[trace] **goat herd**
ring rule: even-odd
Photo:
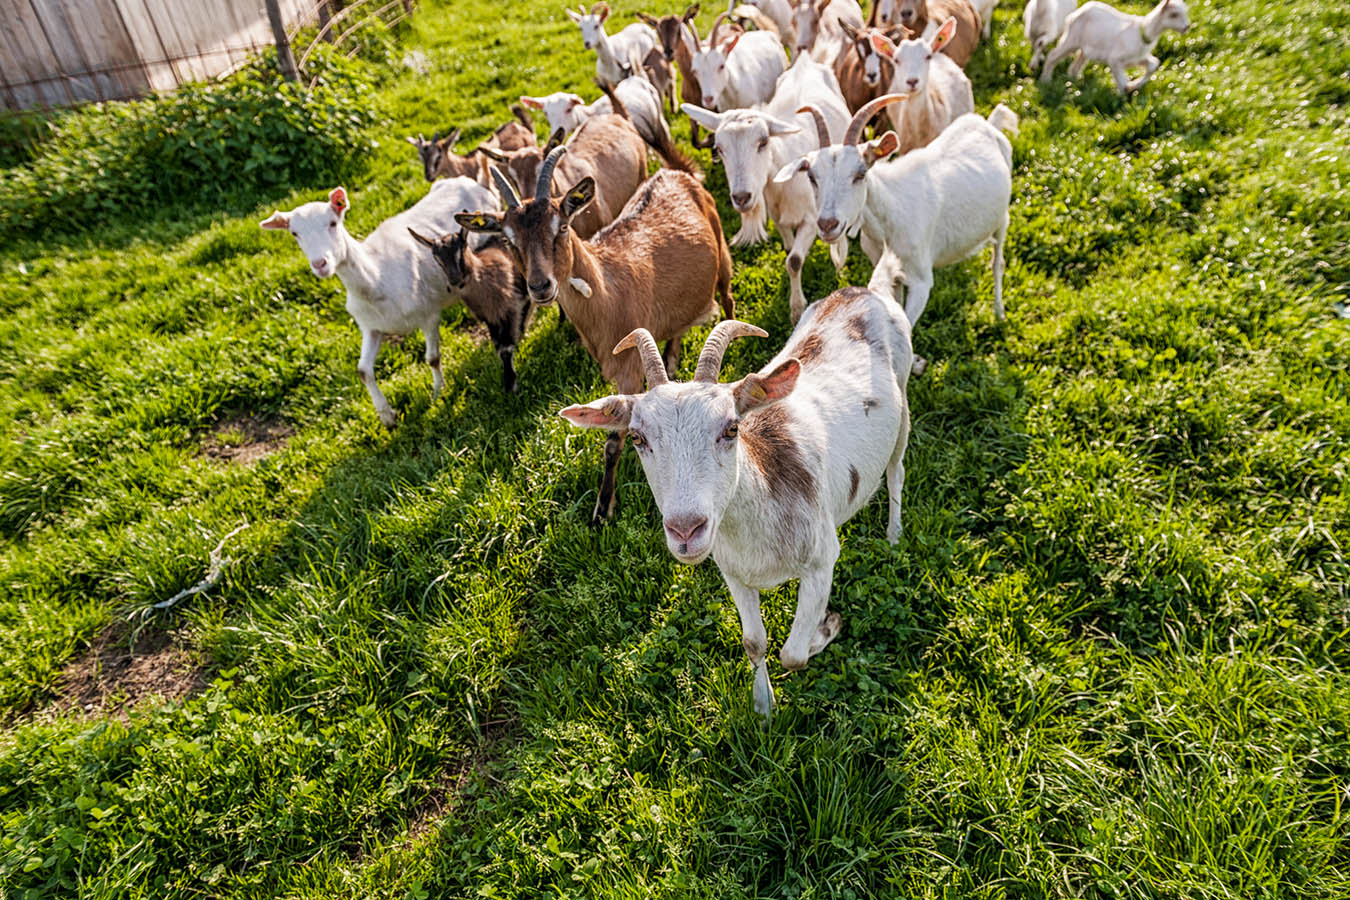
[[[737,606],[754,677],[754,707],[767,716],[773,705],[758,591],[800,578],[799,601],[780,662],[798,670],[840,632],[840,617],[827,608],[840,526],[869,501],[885,475],[889,499],[888,540],[897,542],[909,420],[907,381],[921,367],[910,338],[933,286],[933,271],[993,245],[994,311],[1003,318],[1001,279],[1011,186],[1011,146],[1003,131],[1017,132],[1017,116],[1002,104],[981,118],[963,67],[990,26],[991,0],[877,0],[865,25],[857,0],[759,0],[722,14],[704,41],[693,24],[698,7],[606,34],[607,4],[568,13],[597,57],[597,80],[606,96],[589,105],[573,93],[520,97],[524,106],[544,112],[553,132],[541,149],[526,108],[466,157],[451,150],[459,134],[414,140],[431,187],[425,197],[357,242],[343,227],[350,201],[344,188],[260,223],[293,234],[318,278],[338,275],[363,338],[358,373],[385,425],[397,420],[375,379],[374,362],[384,336],[423,330],[435,394],[440,391],[439,320],[446,304],[461,301],[486,325],[503,364],[504,389],[516,390],[513,357],[534,306],[556,302],[617,394],[560,411],[575,426],[606,430],[605,463],[593,523],[613,515],[616,470],[625,437],[631,438],[660,511],[669,552],[687,564],[713,555]],[[695,144],[715,148],[742,224],[730,244],[762,243],[772,218],[785,246],[793,333],[768,366],[733,383],[718,383],[722,358],[730,339],[768,333],[733,318],[732,258],[713,197],[673,140],[661,104],[676,105],[674,64]],[[1139,88],[1159,65],[1150,51],[1165,30],[1189,27],[1184,0],[1164,0],[1145,16],[1127,15],[1095,0],[1075,11],[1073,0],[1028,0],[1025,31],[1045,80],[1069,53],[1075,76],[1089,60],[1106,63],[1122,91]],[[801,283],[802,264],[818,235],[841,268],[854,234],[875,266],[868,287],[845,287],[808,307]],[[684,333],[713,318],[719,306],[723,316],[703,345],[691,383],[673,383]],[[648,146],[666,165],[648,178]],[[1125,66],[1144,65],[1145,75],[1128,83]]]

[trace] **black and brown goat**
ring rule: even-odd
[[[699,14],[700,6],[696,3],[687,8],[681,16],[667,15],[658,19],[639,12],[639,17],[657,31],[665,59],[675,63],[680,75],[680,98],[683,103],[703,104],[702,89],[692,67],[693,54],[701,42],[692,20]],[[701,141],[698,125],[690,119],[691,141],[697,147],[708,147],[712,146],[712,138]],[[741,26],[728,22],[720,30],[717,37],[729,39],[744,30]]]
[[[524,335],[533,307],[528,298],[523,276],[516,270],[504,239],[499,236],[490,237],[475,250],[469,246],[468,233],[460,231],[438,238],[429,238],[409,228],[410,235],[428,248],[445,275],[451,293],[462,298],[469,311],[488,328],[489,335],[503,365],[502,381],[504,390],[510,393],[517,391],[517,379],[514,367],[514,355]]]
[[[499,127],[480,147],[462,156],[454,153],[453,148],[461,135],[462,129],[457,127],[446,135],[435,134],[428,141],[421,134],[405,139],[416,148],[428,183],[438,178],[462,176],[476,179],[485,184],[489,184],[485,171],[485,162],[480,153],[482,146],[503,151],[511,151],[538,145],[530,113],[520,105],[512,105],[515,118]]]
[[[536,303],[558,302],[605,377],[626,394],[641,390],[644,364],[633,354],[613,355],[614,347],[635,328],[646,328],[657,341],[667,341],[663,361],[672,373],[679,361],[682,335],[715,316],[718,301],[726,318],[735,315],[731,289],[732,260],[712,195],[689,173],[664,169],[645,182],[614,222],[587,241],[571,225],[595,199],[596,183],[590,176],[580,178],[559,200],[551,197],[552,173],[568,147],[553,149],[541,168],[533,197],[523,203],[496,166],[492,170],[505,204],[505,213],[460,213],[455,218],[466,231],[504,235],[518,271],[525,277],[529,298]],[[615,474],[625,435],[616,432],[607,438],[604,473],[592,520],[595,525],[613,515]]]

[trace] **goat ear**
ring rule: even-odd
[[[713,132],[717,130],[722,119],[722,115],[691,103],[683,103],[680,108],[694,121]]]
[[[770,136],[778,136],[797,133],[802,130],[800,126],[794,123],[790,123],[770,116],[766,116]]]
[[[412,145],[420,147],[422,141],[418,138],[415,138],[411,136],[406,136],[405,140]]]
[[[564,129],[559,127],[551,134],[549,139],[542,151],[542,155],[546,158],[552,150],[563,144],[566,133]]]
[[[957,23],[955,17],[949,17],[941,25],[932,40],[931,49],[935,52],[941,49],[952,40],[956,33]]]
[[[840,20],[839,25],[847,37],[851,41],[856,41],[859,35],[859,31],[852,25],[848,22]]]
[[[344,187],[339,186],[330,191],[329,198],[330,207],[340,215],[345,215],[345,211],[349,208],[349,199]]]
[[[440,243],[419,233],[411,227],[407,229],[409,234],[418,242],[430,248],[435,248]]]
[[[594,5],[591,10],[591,15],[597,15],[600,23],[604,23],[610,15],[610,10],[607,3],[601,2]]]
[[[877,33],[871,34],[871,41],[873,49],[879,54],[889,59],[893,59],[895,49],[895,45],[889,37],[883,34]]]
[[[888,131],[880,137],[867,143],[863,156],[865,162],[869,167],[875,163],[890,156],[898,149],[899,143],[898,137],[894,131]]]
[[[575,23],[579,23],[582,17],[580,14],[570,9],[565,9],[565,12],[570,19]]]
[[[738,414],[742,415],[752,410],[787,397],[794,389],[801,371],[801,364],[793,357],[782,363],[767,375],[752,374],[747,376],[732,389],[733,396]]]
[[[476,150],[488,158],[501,163],[509,162],[507,156],[494,148],[484,145],[480,145]]]
[[[639,19],[646,24],[653,27],[658,26],[658,20],[650,15],[643,12],[635,13]]]
[[[529,108],[537,110],[541,110],[543,108],[542,103],[539,99],[532,97],[521,95],[519,98],[520,103]]]
[[[732,51],[741,38],[746,32],[742,31],[734,35],[732,39],[727,43],[722,51],[724,56],[725,57],[729,57]]]
[[[687,22],[694,18],[699,14],[700,8],[700,4],[696,3],[688,7],[681,18],[681,21]]]
[[[795,175],[808,169],[811,162],[807,156],[800,159],[786,164],[774,175],[772,181],[777,184],[783,184],[791,180]]]
[[[560,410],[559,415],[575,426],[585,428],[597,428],[613,431],[625,431],[629,425],[633,403],[633,397],[629,395],[611,395],[588,404],[574,405]]]
[[[457,127],[450,132],[452,133],[434,142],[440,147],[444,149],[452,149],[459,139],[463,129]]]
[[[264,229],[288,229],[290,218],[289,214],[278,211],[274,211],[272,215],[267,219],[260,222],[260,227]]]
[[[569,190],[562,199],[561,208],[563,214],[569,220],[593,200],[595,192],[595,180],[590,176],[586,176]]]
[[[502,229],[501,215],[481,212],[460,212],[455,215],[456,222],[466,231],[478,233],[499,233]]]

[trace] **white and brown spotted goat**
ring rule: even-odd
[[[550,197],[553,171],[567,147],[553,149],[540,170],[534,196],[523,204],[498,168],[491,168],[506,207],[503,214],[463,214],[456,219],[468,231],[503,234],[516,266],[525,279],[530,299],[541,304],[557,301],[606,378],[627,394],[641,389],[643,364],[634,358],[617,358],[610,352],[623,336],[640,327],[666,342],[665,364],[672,373],[678,363],[683,333],[715,316],[717,298],[727,318],[735,313],[730,289],[732,261],[713,198],[690,172],[662,169],[645,182],[610,225],[585,241],[571,224],[595,197],[595,179],[586,175],[557,200]],[[617,428],[606,442],[605,469],[591,523],[598,524],[613,514],[616,471],[625,435]]]
[[[735,336],[766,333],[742,322],[719,322],[703,348],[692,383],[668,383],[655,342],[644,330],[634,331],[613,352],[637,346],[649,382],[647,393],[615,395],[560,411],[574,425],[630,434],[662,517],[667,548],[681,562],[694,565],[712,554],[738,607],[745,649],[755,670],[754,709],[768,716],[774,703],[766,665],[767,639],[760,611],[759,592],[794,578],[801,579],[796,614],[780,656],[785,669],[801,669],[840,633],[841,617],[828,609],[833,569],[840,552],[837,529],[869,501],[885,474],[889,498],[888,541],[899,540],[905,453],[910,427],[906,385],[913,358],[909,321],[890,299],[863,288],[849,286],[810,306],[782,351],[761,370],[734,383],[718,384],[718,372],[727,343]]]

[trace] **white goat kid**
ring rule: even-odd
[[[718,43],[720,25],[726,17],[724,13],[719,15],[713,27],[707,48],[699,46],[688,29],[684,31],[685,40],[693,45],[689,48],[692,55],[691,67],[701,88],[703,106],[708,109],[723,110],[746,108],[768,102],[774,95],[776,83],[785,70],[784,50],[777,37],[766,31],[740,32],[724,45]]]
[[[1077,53],[1069,68],[1069,76],[1077,78],[1089,62],[1101,62],[1109,68],[1120,93],[1135,92],[1147,83],[1161,62],[1151,53],[1164,32],[1170,29],[1184,34],[1190,26],[1185,0],[1163,0],[1148,13],[1142,16],[1125,13],[1097,0],[1092,0],[1068,16],[1060,42],[1048,54],[1040,74],[1041,83],[1049,83],[1059,62],[1072,54]],[[1131,66],[1143,66],[1145,71],[1139,78],[1129,81],[1126,69]]]
[[[902,40],[897,47],[886,35],[873,34],[873,45],[877,51],[892,58],[894,65],[890,91],[909,95],[904,103],[891,106],[888,112],[900,140],[899,150],[902,154],[931,143],[955,118],[974,111],[973,87],[963,70],[947,54],[938,52],[956,36],[957,24],[956,18],[947,18],[931,37]]]
[[[869,501],[885,474],[890,505],[887,539],[894,544],[900,538],[904,457],[910,429],[906,386],[913,358],[909,323],[892,302],[866,289],[850,286],[813,305],[795,329],[786,346],[763,370],[731,384],[717,383],[725,346],[733,336],[767,334],[755,326],[733,320],[719,323],[704,345],[692,383],[668,383],[655,340],[639,328],[613,348],[616,354],[635,345],[643,357],[648,386],[646,394],[612,396],[561,410],[561,415],[577,426],[629,432],[662,517],[667,548],[678,561],[694,565],[712,555],[736,603],[743,631],[743,644],[754,670],[754,709],[771,715],[774,700],[767,669],[767,637],[760,610],[759,592],[795,578],[800,580],[795,618],[779,658],[786,669],[799,670],[840,633],[840,615],[828,609],[833,570],[840,551],[837,529]]]
[[[642,75],[632,75],[615,85],[613,90],[629,113],[630,120],[648,144],[660,146],[663,138],[670,140],[669,128],[661,111],[662,98],[656,88]],[[549,122],[550,134],[561,127],[568,136],[590,117],[613,113],[613,106],[608,96],[602,96],[588,105],[577,93],[556,92],[542,97],[521,96],[519,101],[527,107],[543,111]]]
[[[287,212],[277,211],[260,225],[265,229],[287,230],[294,236],[313,273],[321,279],[336,275],[347,290],[346,308],[362,332],[362,346],[358,374],[369,393],[381,422],[392,429],[398,419],[375,380],[374,363],[384,337],[422,330],[426,340],[426,360],[433,372],[433,401],[442,388],[439,324],[442,309],[456,301],[447,290],[446,279],[435,260],[409,233],[409,229],[445,236],[461,230],[454,217],[459,212],[501,208],[495,196],[470,178],[456,177],[434,181],[425,197],[409,209],[384,221],[363,241],[355,240],[344,227],[350,199],[342,186],[330,191],[328,201],[309,202]]]
[[[659,48],[659,40],[655,30],[646,24],[638,23],[631,24],[612,36],[607,34],[603,25],[611,13],[606,2],[595,3],[588,14],[580,4],[577,12],[566,8],[565,13],[581,29],[585,48],[597,52],[596,77],[611,84],[616,84],[629,75],[628,68],[635,53],[637,59],[642,60],[654,49]]]
[[[1024,34],[1032,49],[1032,55],[1029,62],[1029,69],[1037,70],[1044,60],[1046,51],[1063,33],[1067,18],[1076,9],[1076,0],[1028,0],[1024,10]]]
[[[731,201],[742,216],[741,228],[730,242],[739,247],[766,240],[766,217],[774,219],[787,252],[786,264],[790,285],[790,312],[795,323],[807,305],[801,283],[801,270],[816,236],[814,194],[805,177],[774,183],[773,176],[785,164],[820,146],[828,146],[833,135],[841,134],[850,118],[832,70],[802,53],[779,81],[772,101],[762,109],[743,109],[717,113],[687,103],[682,107],[692,120],[714,132],[714,146],[725,167]],[[843,267],[847,254],[846,244],[830,248],[835,267]],[[820,119],[799,110],[809,106],[816,109]]]
[[[859,233],[863,249],[875,265],[870,289],[892,296],[896,280],[906,283],[905,311],[911,324],[917,324],[933,287],[933,270],[965,259],[992,242],[995,316],[1004,318],[1001,283],[1011,189],[1011,144],[998,128],[975,113],[960,117],[930,145],[887,162],[882,162],[899,147],[893,131],[861,144],[862,127],[881,107],[903,99],[892,93],[869,103],[854,116],[840,144],[816,151],[783,168],[775,178],[788,179],[807,171],[817,194],[819,234],[829,243]],[[990,118],[1015,126],[1016,115],[1000,104]]]

